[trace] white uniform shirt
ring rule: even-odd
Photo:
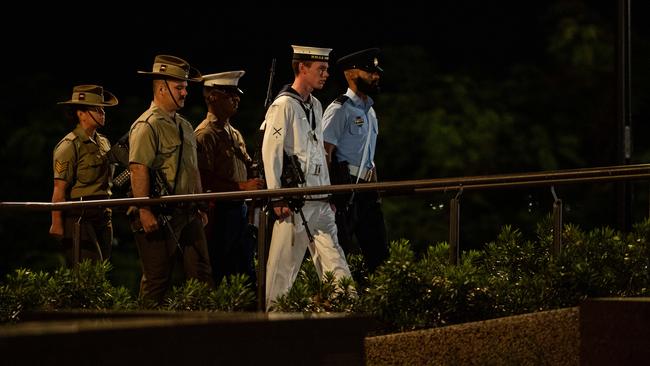
[[[268,109],[265,119],[266,126],[263,140],[262,153],[266,182],[269,189],[282,188],[280,179],[283,166],[283,153],[286,152],[288,156],[297,155],[304,175],[307,187],[330,185],[329,174],[326,163],[323,141],[322,114],[322,105],[314,96],[310,94],[309,103],[298,100],[299,96],[282,95],[276,99]],[[310,118],[314,118],[315,128],[313,131]],[[309,198],[319,198],[324,196],[320,195]],[[308,109],[306,115],[303,105]]]

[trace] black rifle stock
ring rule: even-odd
[[[296,155],[288,156],[285,152],[283,163],[283,171],[281,177],[281,185],[286,188],[293,187],[297,187],[301,184],[305,184],[305,177],[300,165],[299,159]],[[284,198],[288,206],[291,210],[300,214],[303,225],[305,228],[309,241],[313,243],[314,239],[307,222],[302,209],[304,205],[305,199],[303,196],[293,196]]]
[[[171,191],[166,179],[160,170],[150,170],[150,189],[152,197],[157,197],[170,195]],[[158,221],[166,228],[181,254],[183,254],[183,250],[167,215],[170,209],[166,204],[161,204],[161,212],[158,216]]]

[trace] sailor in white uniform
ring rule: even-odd
[[[283,169],[286,157],[296,156],[304,176],[304,182],[299,186],[306,187],[330,185],[323,141],[322,115],[323,111],[321,103],[310,93],[315,89],[322,89],[328,76],[328,60],[331,49],[299,46],[293,46],[293,58],[292,65],[295,77],[293,84],[285,86],[268,109],[265,119],[265,130],[262,148],[262,153],[266,182],[269,189],[281,188]],[[310,251],[316,269],[321,278],[325,272],[333,272],[336,278],[352,277],[343,251],[338,243],[335,216],[326,195],[306,196],[302,210],[308,225],[304,225],[300,214],[291,210],[286,200],[272,201],[274,213],[277,218],[273,230],[268,260],[266,283],[266,307],[269,311],[277,297],[286,294],[293,284],[299,272],[306,249]]]

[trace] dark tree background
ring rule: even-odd
[[[618,8],[617,1],[484,2],[464,0],[424,7],[409,3],[341,5],[323,4],[318,8],[307,8],[302,2],[282,9],[257,8],[252,16],[252,5],[238,8],[202,7],[188,2],[183,9],[146,10],[112,5],[103,10],[65,9],[40,9],[36,15],[29,9],[16,13],[18,26],[0,25],[3,41],[0,123],[4,137],[0,150],[3,178],[0,182],[0,201],[50,201],[52,188],[51,153],[56,143],[71,129],[56,102],[68,99],[73,85],[89,83],[102,85],[120,98],[119,107],[107,109],[107,126],[102,132],[115,142],[151,102],[151,84],[135,72],[150,69],[155,54],[170,54],[183,57],[205,74],[240,69],[248,71],[239,84],[245,92],[236,122],[253,147],[253,136],[264,116],[263,104],[272,57],[278,58],[274,91],[292,80],[290,67],[291,43],[334,48],[333,58],[367,47],[383,48],[383,92],[375,100],[380,122],[380,136],[376,160],[382,181],[495,174],[615,165],[617,147],[616,90],[616,63]],[[462,197],[461,240],[463,248],[476,248],[493,239],[502,224],[512,224],[528,232],[551,211],[552,197],[549,188],[464,193]],[[53,268],[63,263],[54,241],[47,236],[50,213],[0,212],[0,276],[16,267]],[[447,239],[449,193],[423,196],[385,198],[384,205],[390,239],[407,238],[418,248]],[[633,163],[647,162],[650,158],[650,147],[643,137],[648,135],[650,33],[645,23],[649,6],[643,1],[632,1],[632,111],[634,144]],[[615,224],[615,192],[612,185],[564,186],[556,190],[565,203],[565,220],[589,227]],[[139,276],[136,251],[121,213],[116,211],[115,280],[132,287]],[[198,85],[191,87],[187,107],[182,111],[195,125],[203,119],[205,110]],[[333,65],[329,83],[316,94],[325,106],[345,89],[340,73]],[[634,221],[648,215],[648,184],[634,183]],[[54,19],[49,12],[66,14]]]

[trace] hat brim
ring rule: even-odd
[[[145,71],[136,71],[140,74],[148,77],[154,80],[157,79],[168,79],[184,81],[197,82],[203,82],[202,75],[196,68],[190,67],[190,71],[188,77],[183,77],[171,74],[165,73]]]
[[[212,85],[208,86],[204,86],[204,88],[209,89],[217,89],[225,91],[233,91],[240,95],[243,95],[244,93],[238,86],[228,85]]]
[[[373,66],[375,67],[359,67],[359,69],[364,70],[364,71],[372,73],[372,72],[383,73],[384,71],[381,67],[377,66]]]
[[[340,68],[344,71],[356,69],[372,73],[375,72],[379,73],[383,73],[384,69],[379,66],[370,66],[350,65],[346,65]]]
[[[113,94],[106,90],[103,90],[103,94],[104,102],[98,102],[80,101],[70,100],[62,102],[58,102],[57,104],[62,105],[81,105],[98,106],[107,107],[114,106],[118,104],[118,99]]]

